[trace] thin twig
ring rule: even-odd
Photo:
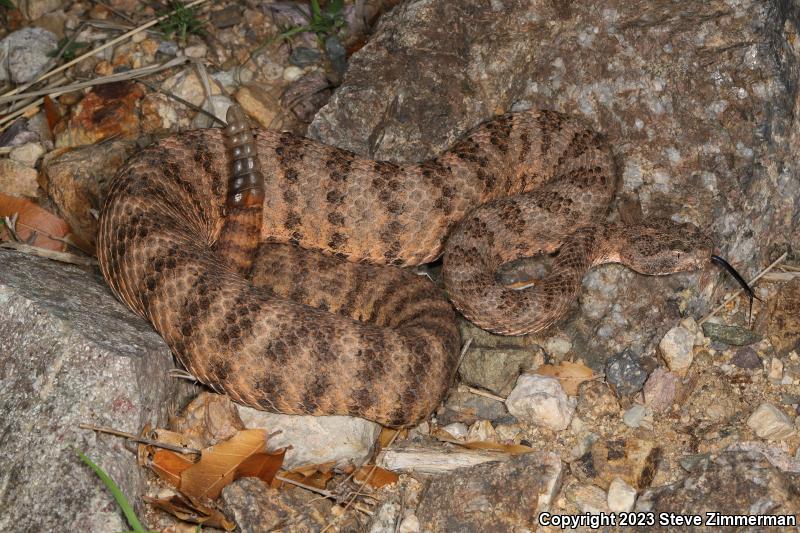
[[[82,423],[78,425],[82,429],[91,430],[97,432],[109,434],[125,438],[139,443],[146,444],[186,454],[201,454],[201,450],[173,445],[156,440],[137,436],[136,435],[111,428],[101,426],[97,426],[89,424]]]
[[[14,100],[45,95],[58,96],[62,94],[98,85],[128,80],[152,74],[186,63],[189,59],[185,57],[177,57],[165,63],[157,65],[153,65],[97,78],[64,86],[58,86],[35,91],[8,96],[0,97],[0,104]]]
[[[500,396],[475,388],[463,384],[459,385],[459,389],[465,391],[469,392],[475,395],[487,398],[503,403],[505,403],[506,399]]]
[[[71,253],[55,251],[33,246],[27,244],[16,242],[5,242],[0,244],[0,248],[11,249],[24,253],[41,257],[65,263],[83,266],[93,266],[98,263],[95,259],[88,257],[85,258]]]
[[[83,54],[53,70],[46,73],[31,82],[33,84],[37,83],[82,61],[88,57],[92,56],[149,28],[174,15],[178,11],[176,9],[139,26],[112,40],[98,47]],[[195,0],[187,4],[181,6],[181,9],[187,9],[204,3],[209,0]],[[8,96],[19,93],[20,89],[14,89],[1,96]]]
[[[23,243],[25,242],[21,239],[16,231],[16,225],[19,213],[15,213],[9,217],[10,216],[5,216],[3,219],[4,224],[9,234],[13,240],[17,243]]]
[[[282,482],[297,486],[316,493],[321,495],[332,500],[337,501],[337,497],[329,491],[308,485],[301,482],[284,477],[276,474],[275,478]]]
[[[730,302],[742,293],[743,289],[739,288],[720,304],[698,322],[698,325],[701,325],[721,310]],[[785,252],[776,260],[753,278],[747,282],[751,286],[757,281],[779,264],[787,258],[789,252]]]

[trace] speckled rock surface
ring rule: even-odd
[[[174,366],[167,346],[148,324],[137,318],[113,298],[100,277],[69,266],[0,249],[0,365],[0,484],[0,531],[121,531],[128,528],[105,486],[78,458],[74,449],[82,451],[111,475],[133,503],[143,487],[142,471],[136,467],[135,457],[122,446],[124,440],[79,429],[80,422],[106,426],[137,434],[145,423],[165,424],[168,413],[181,400],[179,391],[189,389],[175,384],[165,373]]]
[[[800,207],[794,200],[800,192],[800,182],[793,178],[800,163],[798,112],[798,5],[787,0],[714,0],[681,4],[666,0],[613,0],[597,3],[553,2],[549,0],[448,1],[444,0],[414,0],[403,3],[383,18],[375,35],[352,59],[343,84],[310,125],[310,136],[380,159],[419,160],[443,150],[468,128],[496,113],[535,105],[579,115],[608,137],[620,166],[622,192],[639,197],[645,217],[656,215],[696,223],[712,235],[722,253],[743,270],[746,278],[789,245],[800,246],[800,233],[791,230],[797,223]],[[629,347],[638,353],[654,352],[655,344],[680,316],[682,307],[697,315],[707,306],[706,297],[680,302],[672,294],[696,285],[696,276],[644,277],[614,266],[599,269],[585,278],[580,313],[562,327],[573,341],[573,352],[585,354],[591,367],[600,370],[605,356]]]
[[[539,513],[548,509],[552,499],[560,488],[562,471],[562,464],[556,455],[548,453],[531,453],[516,457],[504,463],[488,463],[468,468],[458,469],[449,474],[433,478],[424,490],[417,513],[422,531],[430,532],[457,531],[476,531],[517,532],[532,527]]]
[[[727,452],[703,461],[695,467],[690,475],[680,482],[647,491],[637,500],[636,511],[671,512],[678,514],[698,514],[704,517],[707,510],[732,515],[796,515],[800,510],[800,497],[796,489],[798,481],[797,475],[783,474],[766,460],[763,455],[753,452]],[[774,527],[759,529],[736,529],[743,531],[789,531],[795,528]],[[686,526],[659,528],[659,531],[686,531]],[[724,529],[710,526],[692,529],[696,531],[720,531]],[[651,531],[653,528],[642,528],[635,531]]]

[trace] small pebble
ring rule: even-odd
[[[675,398],[678,385],[678,377],[663,367],[655,370],[650,376],[644,386],[644,390],[645,404],[649,406],[652,411],[657,412],[667,411],[671,406]]]
[[[710,322],[705,322],[702,327],[706,336],[715,341],[734,346],[744,346],[752,344],[761,340],[762,336],[749,329],[743,327],[719,324]]]
[[[397,531],[400,533],[417,533],[421,531],[421,528],[419,520],[415,514],[411,514],[404,517]]]
[[[784,368],[783,361],[777,357],[773,357],[770,361],[769,369],[768,374],[768,379],[774,384],[780,384],[783,378],[784,372]]]
[[[176,56],[179,49],[177,43],[170,41],[161,41],[158,48],[158,52],[170,56]]]
[[[786,438],[795,433],[795,427],[793,421],[782,411],[769,403],[762,403],[753,413],[748,419],[747,424],[754,431],[758,437],[768,440],[781,440]]]
[[[340,75],[344,74],[347,68],[347,55],[346,50],[339,40],[335,36],[331,35],[325,39],[325,51],[335,71]]]
[[[506,406],[509,412],[521,421],[537,426],[545,427],[557,431],[567,428],[574,414],[577,401],[567,396],[557,379],[533,374],[523,374],[518,379],[515,387],[506,400]]]
[[[762,362],[756,351],[749,347],[744,347],[737,350],[730,362],[737,367],[745,369],[758,369],[762,368]]]
[[[466,442],[474,442],[478,441],[485,442],[495,442],[498,440],[496,431],[489,420],[478,420],[469,429],[466,438]]]
[[[292,82],[297,80],[302,77],[304,73],[302,69],[294,65],[290,65],[283,70],[282,76],[284,80],[288,82]]]
[[[608,512],[607,496],[605,491],[598,486],[585,484],[586,485],[576,485],[569,487],[566,491],[566,498],[576,505],[582,513],[589,513],[596,514]]]
[[[632,395],[641,390],[647,378],[647,373],[640,363],[637,357],[630,350],[626,350],[616,355],[611,357],[608,361],[605,369],[607,382],[612,385],[617,395],[625,397]]]
[[[697,454],[685,456],[680,459],[679,462],[682,468],[688,472],[691,472],[700,462],[709,458],[711,454],[707,453]]]
[[[318,49],[307,47],[297,47],[293,49],[289,59],[290,63],[298,67],[306,67],[316,63],[320,60],[321,54]]]
[[[460,422],[457,422],[446,425],[442,429],[457,439],[462,439],[466,438],[469,430],[467,426]]]
[[[647,411],[645,406],[640,404],[634,404],[623,414],[623,421],[628,427],[637,428],[640,426],[646,415]]]
[[[558,334],[551,337],[546,340],[543,347],[548,354],[561,361],[569,352],[572,348],[572,343],[569,337],[563,334]]]
[[[212,11],[210,18],[215,27],[222,29],[233,26],[241,22],[242,18],[240,11],[240,5],[234,4],[217,11]]]
[[[616,477],[610,483],[607,496],[607,502],[609,510],[616,513],[629,512],[633,509],[636,499],[637,491],[620,478]]]
[[[669,330],[662,339],[659,345],[660,352],[670,370],[679,375],[684,375],[693,362],[693,349],[695,342],[696,334],[682,326],[676,326]]]
[[[207,53],[207,47],[202,44],[195,45],[189,46],[184,50],[185,57],[196,58],[204,58]]]
[[[44,154],[45,150],[40,143],[30,142],[17,147],[13,148],[9,154],[9,158],[30,168],[34,168],[39,158]]]

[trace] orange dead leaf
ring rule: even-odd
[[[260,429],[242,430],[228,440],[203,450],[199,461],[182,472],[179,490],[188,496],[215,499],[224,487],[236,479],[245,475],[256,475],[269,484],[282,463],[285,450],[273,453],[266,451],[266,431]]]
[[[581,383],[594,377],[593,371],[588,367],[581,363],[573,363],[568,361],[564,361],[557,365],[542,365],[536,371],[538,374],[557,378],[568,395],[575,396],[578,394],[578,389]]]
[[[56,124],[60,121],[62,114],[60,106],[47,95],[43,99],[46,120],[51,134]]]
[[[144,499],[153,506],[171,514],[181,520],[197,524],[201,524],[207,527],[223,529],[227,531],[235,530],[236,524],[226,519],[224,515],[219,511],[181,494],[177,494],[169,498],[161,499],[157,499],[145,496]]]
[[[527,446],[515,444],[504,444],[486,441],[471,441],[473,442],[459,443],[462,446],[469,449],[484,450],[503,452],[513,455],[519,455],[533,452],[537,450]]]
[[[69,225],[62,219],[39,206],[29,200],[10,196],[0,193],[0,218],[18,215],[15,226],[16,232],[20,239],[33,246],[58,251],[65,251],[65,243],[57,239],[66,237],[70,231]],[[11,236],[5,227],[0,232],[0,240],[10,240]]]
[[[329,480],[333,477],[333,469],[336,465],[336,461],[329,461],[329,462],[313,465],[307,465],[299,467],[293,470],[281,473],[281,477],[320,489],[325,489]],[[272,481],[272,488],[281,488],[283,482],[277,478]]]
[[[362,483],[366,482],[369,486],[376,489],[388,485],[396,483],[399,479],[399,475],[395,473],[380,467],[369,465],[364,465],[357,470],[354,475],[355,482]]]
[[[150,462],[149,466],[160,478],[177,488],[181,486],[181,476],[183,472],[194,464],[191,460],[175,452],[168,450],[160,449],[155,451]]]
[[[408,429],[395,429],[386,427],[382,427],[381,431],[379,435],[378,441],[381,448],[385,448],[393,439],[400,440],[406,437],[408,433]]]

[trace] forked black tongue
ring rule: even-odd
[[[752,307],[754,298],[761,301],[747,282],[738,272],[735,268],[730,265],[726,260],[716,255],[711,255],[711,260],[712,262],[721,266],[738,282],[742,289],[747,295],[749,299],[750,308],[748,322],[752,316]]]

